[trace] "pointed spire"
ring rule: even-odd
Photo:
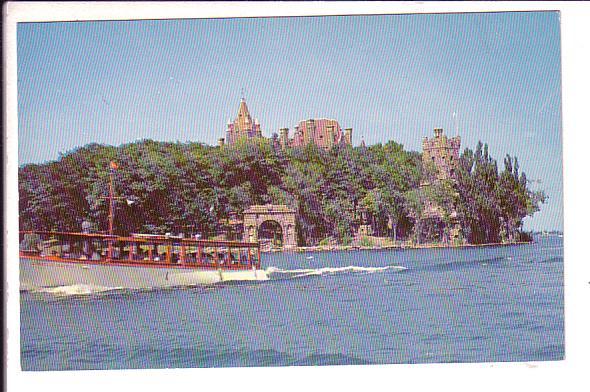
[[[250,118],[250,115],[249,110],[245,101],[245,100],[242,99],[238,110],[238,119],[243,118]]]
[[[242,98],[239,105],[238,114],[234,123],[236,127],[239,131],[245,131],[251,129],[252,119],[248,108],[246,103],[244,99]]]

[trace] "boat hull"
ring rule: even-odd
[[[264,270],[256,269],[221,269],[187,268],[163,266],[121,265],[120,264],[92,263],[46,260],[24,257],[20,257],[20,280],[21,290],[32,290],[40,288],[46,288],[75,285],[85,285],[109,288],[120,288],[141,289],[171,287],[205,285],[231,281],[261,281],[268,280],[268,275]]]

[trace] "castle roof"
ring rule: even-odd
[[[257,214],[272,213],[295,213],[295,210],[285,205],[276,205],[266,204],[264,205],[253,205],[248,208],[244,211],[244,214],[254,214],[259,213]]]
[[[305,123],[308,121],[312,121],[317,123],[322,122],[333,124],[331,123],[339,124],[337,120],[336,119],[328,118],[310,118],[308,119],[299,121],[299,124]]]
[[[238,110],[238,114],[235,121],[236,125],[239,130],[247,130],[252,128],[252,119],[245,101],[243,97],[240,102],[240,105]]]

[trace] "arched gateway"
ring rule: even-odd
[[[269,233],[273,233],[269,239],[273,240],[273,245],[282,244],[283,249],[292,249],[296,247],[295,223],[295,211],[285,205],[257,205],[251,206],[243,212],[244,220],[244,241],[258,241],[260,237],[269,238]],[[282,238],[277,238],[277,236],[282,236]]]

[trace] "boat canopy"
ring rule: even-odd
[[[216,240],[207,240],[157,235],[147,235],[119,236],[102,234],[86,233],[39,231],[20,231],[20,244],[21,255],[48,259],[104,262],[178,265],[182,266],[228,268],[233,269],[260,267],[260,244],[255,242],[243,242]]]

